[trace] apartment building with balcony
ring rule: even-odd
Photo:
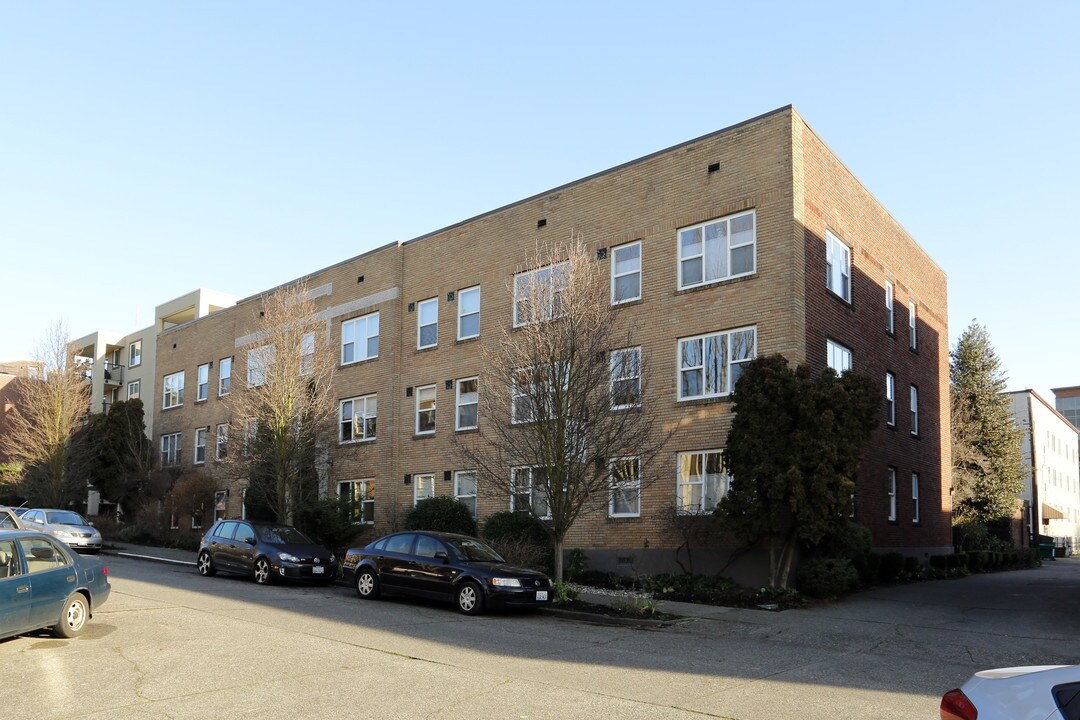
[[[388,532],[420,498],[454,495],[474,508],[478,518],[511,508],[512,499],[483,488],[455,455],[452,437],[486,423],[510,423],[511,408],[487,406],[479,383],[482,346],[497,342],[500,330],[514,326],[514,286],[538,243],[580,233],[609,275],[621,331],[633,329],[634,351],[645,358],[653,374],[639,411],[654,413],[659,428],[680,427],[655,465],[656,477],[575,526],[566,545],[587,550],[592,568],[646,571],[673,567],[681,540],[672,529],[672,514],[712,511],[727,486],[719,456],[731,423],[731,379],[741,363],[759,354],[782,353],[791,362],[861,372],[880,382],[887,399],[858,474],[854,518],[871,529],[875,546],[920,556],[951,551],[949,453],[947,294],[945,274],[824,144],[793,108],[787,107],[542,193],[407,242],[385,245],[304,277],[339,361],[335,382],[341,421],[322,480],[322,492],[354,500],[357,521]],[[216,515],[241,516],[244,484],[216,459],[228,451],[226,394],[247,372],[233,363],[253,342],[261,297],[254,295],[218,313],[162,331],[157,339],[155,440],[163,466],[199,467],[217,478],[220,489]],[[695,555],[695,570],[708,571],[724,566],[731,548],[717,547]]]

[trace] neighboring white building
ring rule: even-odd
[[[1018,496],[1025,501],[1026,530],[1032,535],[1039,534],[1053,537],[1057,545],[1080,551],[1080,466],[1077,455],[1080,433],[1064,416],[1032,389],[1006,393],[1011,398],[1013,415],[1024,433],[1022,448],[1025,474],[1024,489]]]

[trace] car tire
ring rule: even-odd
[[[356,586],[357,595],[362,599],[375,599],[379,597],[380,591],[378,576],[371,569],[365,568],[357,573]]]
[[[76,637],[82,632],[89,617],[89,606],[86,599],[82,594],[77,592],[68,597],[63,606],[57,623],[53,629],[57,637],[70,639]]]
[[[264,557],[260,557],[255,562],[253,568],[253,577],[256,583],[262,585],[266,585],[270,583],[272,579],[272,569],[268,560]]]
[[[206,577],[210,577],[215,575],[217,571],[212,558],[209,552],[203,551],[199,556],[197,562],[197,569],[200,575]]]
[[[478,615],[482,613],[484,609],[484,599],[483,592],[478,584],[470,580],[464,582],[459,585],[455,593],[455,603],[459,611],[468,615]]]

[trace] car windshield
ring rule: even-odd
[[[68,511],[58,511],[56,512],[50,512],[46,513],[47,518],[46,522],[50,524],[58,524],[80,526],[85,526],[89,524],[83,517],[76,513]]]
[[[256,526],[256,531],[262,541],[273,544],[314,544],[310,539],[298,530],[290,526],[278,525],[270,525],[266,526]]]
[[[504,563],[506,561],[494,550],[478,540],[469,538],[446,539],[446,541],[460,557],[467,561]]]

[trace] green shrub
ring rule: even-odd
[[[879,582],[879,578],[881,559],[881,554],[871,552],[858,557],[854,558],[852,562],[858,573],[860,582],[864,586],[873,586]]]
[[[798,572],[798,585],[799,589],[809,595],[816,597],[836,597],[844,595],[858,586],[859,576],[851,560],[844,558],[819,558],[808,560],[800,564]]]
[[[472,536],[476,535],[477,527],[470,510],[464,503],[450,496],[438,496],[422,500],[407,514],[404,521],[406,530],[422,530],[453,533]]]
[[[359,544],[358,539],[370,532],[369,526],[354,524],[351,515],[352,505],[348,500],[330,499],[312,501],[294,513],[294,525],[318,543],[340,555],[349,547]]]
[[[919,575],[921,565],[918,558],[910,556],[905,556],[903,563],[904,570],[902,571],[909,577],[918,577]]]
[[[903,555],[897,552],[890,552],[882,555],[879,569],[878,580],[883,584],[890,584],[896,582],[904,568],[905,559]]]
[[[568,555],[566,565],[564,569],[564,575],[568,581],[581,576],[586,569],[588,563],[586,553],[580,548],[571,549]]]
[[[656,594],[667,594],[690,595],[717,590],[728,590],[737,586],[729,579],[721,577],[714,577],[692,574],[660,574],[653,576],[645,576],[640,579],[640,585],[644,591]]]
[[[579,597],[579,592],[563,582],[555,581],[552,585],[553,594],[552,598],[555,603],[564,603],[576,601]]]
[[[967,570],[969,566],[970,554],[965,552],[961,552],[956,554],[956,568],[961,569]]]
[[[818,546],[822,555],[828,557],[853,559],[865,555],[871,551],[872,541],[872,536],[869,529],[859,524],[849,522],[843,528],[832,535],[826,536]]]
[[[948,570],[950,567],[951,558],[954,556],[948,555],[934,555],[929,558],[929,563],[930,567],[936,570]]]
[[[482,537],[511,564],[533,568],[548,569],[553,568],[553,552],[551,539],[541,521],[528,513],[517,513],[506,511],[490,515],[484,523]]]

